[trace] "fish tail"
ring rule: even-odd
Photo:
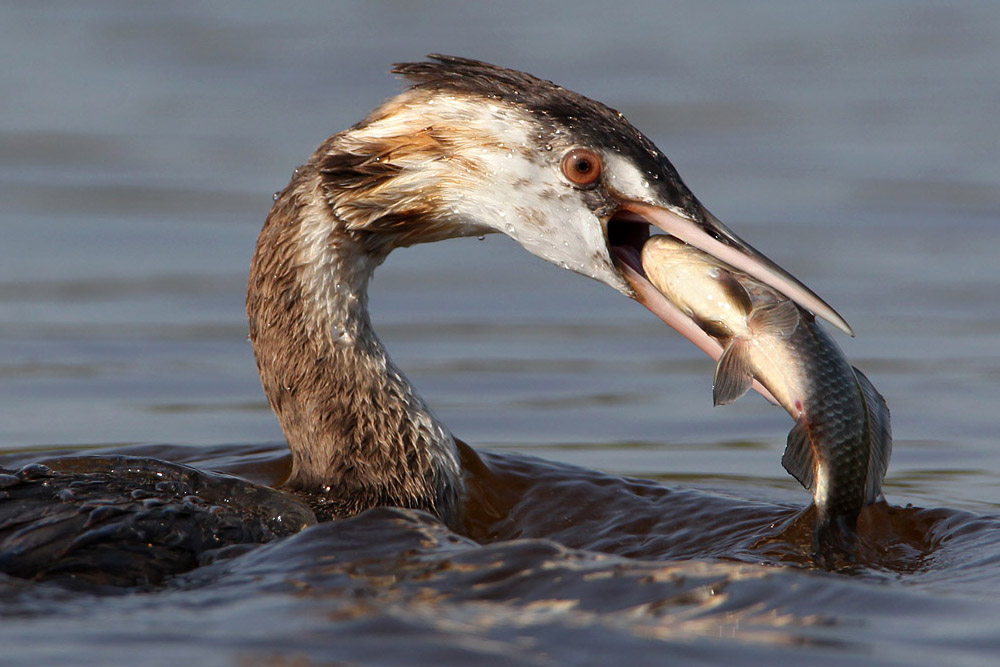
[[[815,528],[813,544],[814,556],[820,564],[828,569],[832,569],[839,564],[848,563],[854,563],[858,545],[857,516],[847,515],[826,516],[818,515]]]
[[[868,467],[865,488],[865,505],[877,501],[881,495],[882,484],[888,467],[892,448],[892,439],[889,409],[885,400],[868,379],[859,369],[853,368],[860,389],[862,393],[865,412],[866,437],[869,447]]]
[[[817,479],[817,475],[823,475],[818,466],[807,419],[802,415],[788,435],[786,448],[782,458],[782,463],[786,470],[814,495],[814,507],[817,514],[813,536],[813,553],[818,563],[829,569],[833,569],[839,564],[853,562],[857,543],[857,524],[858,512],[831,512],[826,486],[829,480]]]

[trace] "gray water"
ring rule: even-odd
[[[858,338],[837,337],[851,361],[866,372],[891,405],[896,446],[884,489],[889,503],[992,515],[1000,502],[997,328],[1000,324],[1000,131],[1000,7],[991,2],[773,3],[589,3],[538,8],[534,3],[159,3],[5,3],[0,6],[0,234],[0,448],[21,460],[24,451],[105,449],[148,443],[192,446],[185,458],[224,468],[263,450],[279,457],[283,436],[261,392],[246,332],[243,297],[250,254],[274,193],[323,138],[353,123],[402,85],[385,72],[391,63],[439,52],[475,57],[532,72],[620,109],[669,156],[692,190],[720,219],[827,299],[852,323]],[[779,466],[789,418],[756,396],[713,410],[710,360],[648,313],[605,287],[540,262],[503,237],[445,242],[396,252],[379,271],[372,290],[373,319],[395,359],[454,433],[483,451],[530,454],[599,471],[654,480],[663,486],[805,505],[809,497]],[[569,621],[513,657],[583,661],[630,652],[649,663],[672,647],[678,660],[699,661],[698,638],[722,638],[747,662],[803,654],[814,659],[841,641],[851,645],[834,657],[979,664],[999,655],[1000,607],[979,592],[999,589],[995,567],[941,575],[925,590],[912,582],[867,584],[835,575],[798,575],[778,568],[755,595],[797,606],[816,584],[857,603],[829,605],[833,629],[817,649],[789,648],[766,632],[748,640],[714,615],[644,628],[636,645],[609,631],[577,657],[551,649],[577,640]],[[220,592],[199,616],[177,591],[165,609],[136,597],[96,603],[52,593],[28,616],[13,605],[12,654],[24,660],[62,655],[104,663],[112,646],[123,663],[146,650],[208,662],[253,660],[253,638],[214,643],[209,616],[226,628],[267,624],[268,607],[231,609]],[[309,616],[307,659],[404,663],[408,653],[338,653],[336,638],[349,631],[336,620]],[[888,612],[910,606],[916,585],[928,610],[907,628],[885,625]],[[144,631],[151,623],[183,620],[183,637]],[[120,635],[95,641],[93,628],[118,623]],[[477,634],[454,619],[450,638]],[[717,574],[715,560],[688,564]],[[65,634],[36,644],[56,626]],[[542,620],[557,624],[558,608]]]

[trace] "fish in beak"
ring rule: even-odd
[[[764,386],[795,421],[781,463],[813,495],[816,513],[814,551],[822,564],[835,565],[838,553],[850,557],[856,542],[857,519],[864,506],[879,500],[892,449],[889,406],[863,372],[853,367],[830,335],[812,317],[784,295],[741,272],[737,272],[697,248],[668,235],[654,235],[645,242],[640,256],[647,280],[724,348],[713,380],[713,400],[716,405],[730,404],[746,393],[755,379]]]
[[[623,201],[605,224],[609,247],[616,266],[635,293],[635,299],[717,361],[724,350],[717,340],[706,333],[691,316],[680,309],[651,284],[642,267],[641,247],[652,231],[659,230],[704,252],[723,264],[749,276],[786,297],[816,316],[826,320],[849,335],[854,336],[852,328],[841,315],[802,282],[740,238],[700,205],[700,220],[682,210],[635,201]],[[755,380],[754,388],[771,402],[775,402],[769,392]]]

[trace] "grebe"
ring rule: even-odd
[[[150,459],[112,457],[64,459],[0,476],[6,500],[0,503],[0,569],[22,577],[71,579],[121,585],[154,584],[170,574],[189,569],[231,546],[265,541],[298,530],[316,519],[338,518],[381,505],[427,510],[455,528],[461,524],[464,493],[460,446],[390,359],[372,327],[367,308],[367,287],[374,271],[394,248],[458,237],[503,232],[538,257],[603,283],[640,303],[702,346],[705,334],[647,282],[638,252],[653,226],[712,255],[782,293],[848,332],[845,320],[805,286],[732,233],[699,204],[665,156],[619,112],[532,75],[473,60],[433,54],[428,61],[398,65],[393,69],[412,85],[374,110],[363,121],[325,141],[278,195],[258,240],[250,271],[247,305],[251,338],[265,394],[278,417],[292,453],[292,470],[284,486],[305,502],[271,489]]]

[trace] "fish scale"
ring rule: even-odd
[[[803,403],[803,413],[812,447],[828,464],[827,496],[824,506],[827,514],[857,514],[868,499],[863,497],[867,471],[867,448],[855,445],[864,441],[864,405],[852,368],[840,354],[835,341],[813,321],[798,326],[789,341],[790,351],[805,364],[805,375],[815,378],[815,386]]]

